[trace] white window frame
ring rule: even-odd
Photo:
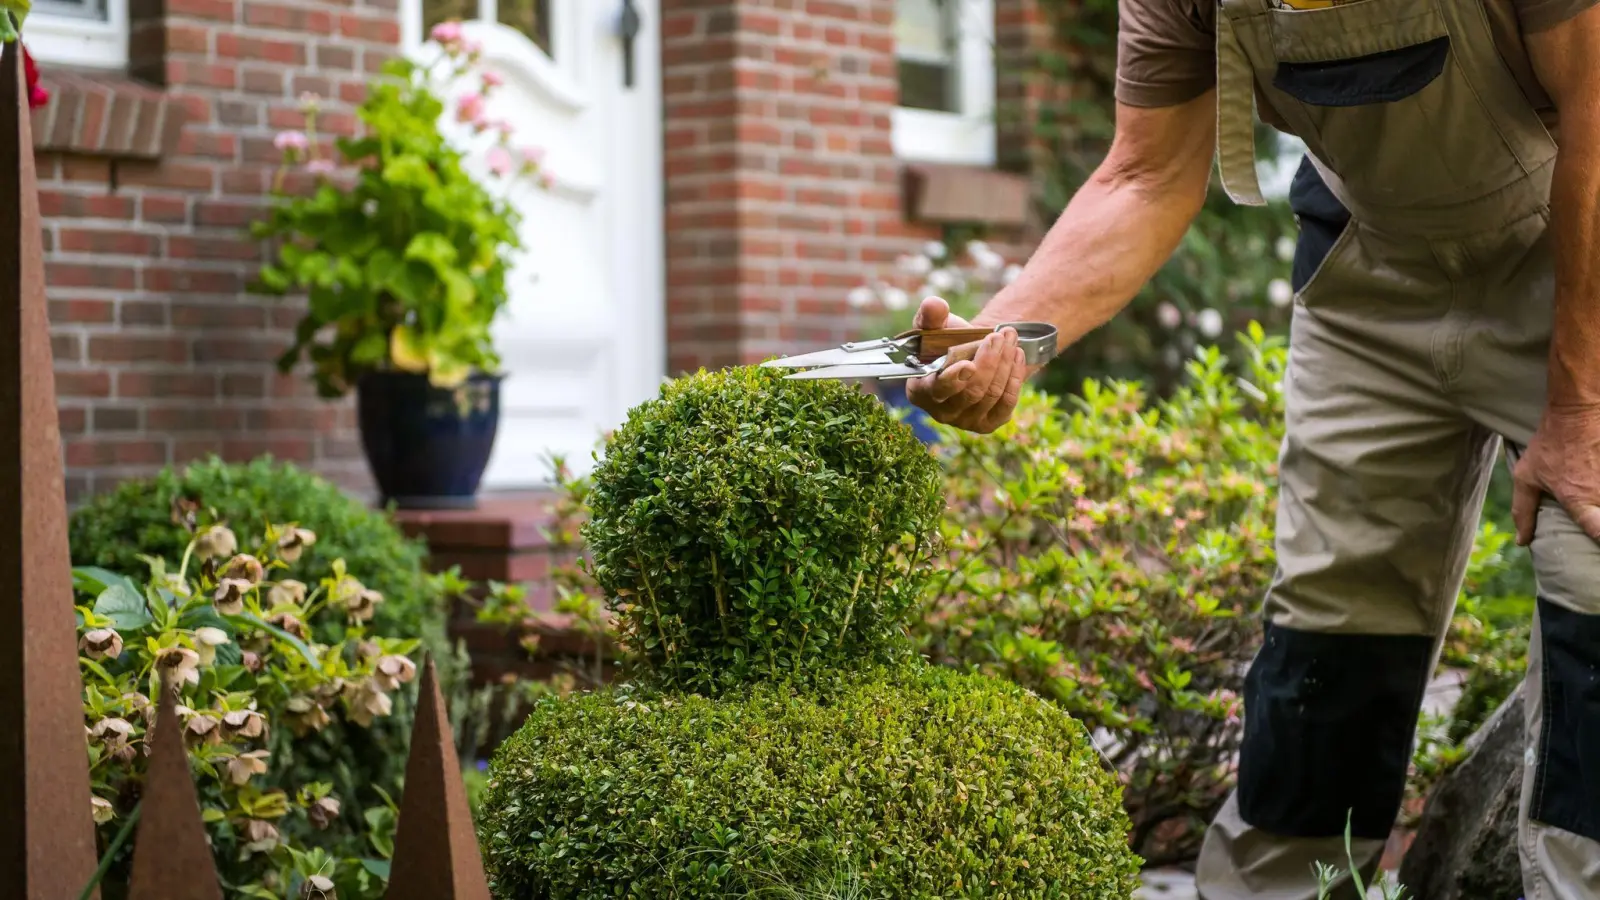
[[[106,18],[96,19],[61,13],[42,6],[36,6],[24,22],[23,37],[30,54],[41,64],[57,64],[99,69],[125,69],[129,61],[128,47],[129,39],[128,0],[105,0]]]
[[[892,144],[897,157],[906,161],[984,166],[994,166],[997,158],[995,114],[996,102],[996,82],[994,58],[994,0],[949,0],[955,7],[958,39],[957,58],[959,112],[944,112],[898,107],[892,111]]]

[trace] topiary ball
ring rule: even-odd
[[[582,531],[596,578],[617,617],[621,638],[635,660],[672,687],[711,691],[759,678],[823,675],[833,669],[889,660],[906,651],[902,623],[923,584],[923,567],[944,505],[941,469],[926,447],[876,399],[845,383],[784,380],[776,369],[739,368],[681,378],[666,385],[658,398],[636,407],[610,441],[593,476],[589,520]]]
[[[618,690],[543,702],[496,754],[483,802],[480,835],[493,893],[500,900],[596,900],[621,897],[741,897],[773,890],[794,897],[1128,900],[1141,863],[1129,849],[1118,783],[1092,748],[1083,725],[1051,704],[1007,682],[921,665],[853,677],[825,692],[796,691],[781,682],[756,683],[716,698]]]

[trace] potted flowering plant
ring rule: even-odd
[[[846,302],[862,317],[862,340],[897,334],[910,328],[915,305],[924,297],[938,297],[947,301],[953,314],[969,321],[1002,288],[1020,275],[1021,265],[1007,263],[1006,259],[983,241],[969,241],[958,256],[939,240],[926,243],[920,252],[900,256],[893,274],[851,290]],[[937,435],[924,413],[909,403],[903,381],[874,382],[875,393],[887,405],[902,412],[915,433],[926,443],[936,443]]]
[[[482,51],[454,22],[438,25],[431,34],[442,53],[429,65],[391,59],[357,111],[362,133],[324,144],[317,131],[317,98],[304,97],[305,128],[279,134],[275,143],[284,157],[273,191],[277,203],[254,233],[277,243],[275,258],[261,270],[260,286],[269,293],[305,293],[309,300],[291,346],[278,361],[285,372],[306,359],[320,396],[334,399],[355,390],[363,447],[385,501],[412,507],[471,507],[492,448],[499,417],[499,361],[490,328],[508,301],[507,280],[513,254],[521,248],[518,211],[467,170],[463,155],[440,126],[449,106],[454,119],[490,145],[483,157],[495,181],[531,178],[548,187],[537,149],[513,150],[511,125],[486,117],[487,100],[501,83],[495,72],[477,71]],[[464,84],[467,90],[451,101],[437,88]]]

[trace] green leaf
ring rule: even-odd
[[[425,231],[414,235],[408,244],[404,253],[405,259],[425,262],[441,275],[455,267],[458,257],[457,250],[443,234]]]
[[[360,860],[362,867],[375,876],[386,881],[390,878],[391,864],[390,860],[366,858]]]
[[[98,595],[93,609],[96,614],[110,618],[118,631],[127,634],[148,626],[154,621],[141,594],[126,584],[112,584]]]

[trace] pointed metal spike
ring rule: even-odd
[[[97,858],[77,653],[61,447],[46,298],[43,253],[32,135],[20,43],[12,40],[0,49],[0,442],[0,699],[0,791],[5,811],[0,817],[0,897],[9,900],[76,900],[95,873]]]
[[[385,900],[491,900],[465,791],[465,787],[433,660],[425,660],[417,701],[417,709],[393,851],[391,875]]]
[[[176,693],[162,683],[157,716],[148,740],[152,748],[142,797],[127,900],[223,900],[186,751],[181,735],[182,723],[177,712]]]

